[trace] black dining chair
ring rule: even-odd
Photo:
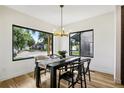
[[[63,68],[59,69],[59,73],[58,82],[58,89],[60,86],[60,82],[62,79],[66,81],[68,81],[68,85],[69,89],[70,87],[74,88],[76,83],[79,83],[81,85],[81,89],[83,86],[82,73],[81,74],[82,68],[84,63],[80,62],[75,62],[77,63],[72,63],[67,66],[67,71],[63,72],[62,71],[61,69],[63,69]],[[77,70],[78,68],[78,72]]]

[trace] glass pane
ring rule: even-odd
[[[52,51],[53,47],[52,49],[53,45],[52,47],[53,41],[53,36],[52,34],[41,31],[39,31],[32,29],[27,28],[18,26],[13,26],[13,60],[19,60],[33,57],[41,55],[48,55],[52,54]]]
[[[80,55],[80,34],[78,33],[72,33],[74,34],[70,34],[70,47],[71,55]]]
[[[93,31],[88,31],[86,32],[82,32],[81,35],[81,56],[86,57],[93,57]]]

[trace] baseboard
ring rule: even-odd
[[[114,79],[114,82],[118,84],[121,84],[121,80],[119,79]]]
[[[113,74],[108,73],[100,71],[90,69],[92,70],[89,71],[94,72],[101,73],[111,75],[113,76]]]
[[[10,79],[16,77],[29,73],[33,71],[34,70],[29,70],[31,71],[22,72],[18,73],[20,72],[12,74],[10,75],[11,74],[7,75],[0,77],[0,82]]]

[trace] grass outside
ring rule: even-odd
[[[72,55],[79,55],[79,51],[72,51]]]

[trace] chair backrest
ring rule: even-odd
[[[79,63],[81,62],[76,61],[74,62],[73,62],[67,65],[66,69],[68,70],[66,71],[71,71],[72,72],[76,70],[77,71],[79,71],[79,68],[81,64]],[[61,72],[62,69],[65,70],[65,66],[63,64],[63,67],[59,68],[60,72]]]
[[[90,58],[86,58],[88,59],[84,59],[80,61],[84,64],[83,67],[84,68],[83,71],[84,74],[88,72],[91,61],[91,59]]]
[[[92,59],[88,58],[86,59],[80,60],[80,62],[76,61],[78,62],[74,62],[70,64],[68,64],[70,65],[66,68],[72,71],[73,72],[75,70],[79,71],[77,72],[80,73],[80,71],[83,71],[84,74],[88,72],[91,60]]]
[[[80,62],[76,62],[72,63],[72,74],[75,70],[76,71],[78,72],[77,77],[78,78],[80,78],[80,75],[82,78],[82,72],[84,69],[84,62],[86,62],[86,60],[81,60]]]
[[[80,61],[81,62],[75,61],[77,62],[74,62],[68,65],[71,65],[68,67],[72,72],[76,70],[77,72],[78,70],[78,74],[80,74],[80,70],[81,72],[84,65],[84,62]]]
[[[49,56],[39,55],[40,56],[36,56],[35,59],[36,60],[42,60],[49,59]]]

